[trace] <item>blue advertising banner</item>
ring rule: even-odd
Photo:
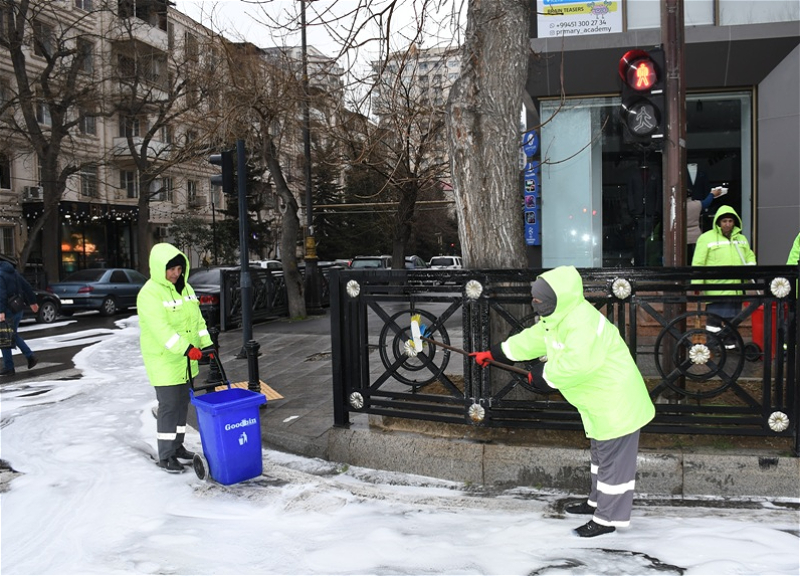
[[[530,246],[541,245],[540,214],[540,164],[538,160],[529,159],[539,151],[539,139],[536,130],[531,130],[522,135],[522,148],[528,160],[523,169],[523,193],[524,203],[523,210],[525,243]]]

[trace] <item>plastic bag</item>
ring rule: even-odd
[[[1,321],[0,324],[0,348],[4,349],[14,347],[14,330],[12,325],[5,321]]]

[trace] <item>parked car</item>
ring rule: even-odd
[[[405,256],[405,269],[421,269],[428,268],[428,264],[420,257],[415,255]]]
[[[131,307],[135,307],[137,295],[147,279],[144,275],[133,269],[119,268],[92,268],[78,271],[66,277],[63,281],[50,284],[47,291],[61,297],[61,314],[68,316],[77,311],[98,310],[103,316],[109,316]]]
[[[60,312],[61,302],[59,297],[44,290],[33,289],[36,295],[37,303],[39,307],[38,311],[34,316],[37,323],[51,323],[55,321]],[[32,310],[29,309],[28,312],[33,314]]]
[[[441,255],[439,256],[435,256],[429,260],[429,267],[433,269],[462,269],[462,258],[459,256],[447,256]]]
[[[222,275],[223,271],[231,270],[240,271],[240,266],[229,265],[204,268],[195,268],[191,270],[188,279],[188,283],[194,290],[199,302],[201,313],[208,327],[219,326],[221,318],[220,313]],[[250,271],[256,271],[262,269],[261,267],[251,263]],[[272,270],[273,277],[279,271]]]
[[[250,261],[249,263],[251,266],[255,266],[266,269],[270,270],[279,271],[283,271],[283,266],[281,260],[272,260],[268,259],[269,260]]]
[[[381,255],[379,256],[357,256],[353,258],[350,268],[355,269],[392,269],[392,260],[391,256],[385,255]]]

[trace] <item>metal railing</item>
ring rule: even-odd
[[[283,272],[264,269],[251,268],[251,283],[253,288],[251,317],[253,322],[258,322],[267,319],[286,315],[288,311],[288,297]],[[220,303],[220,330],[225,331],[240,327],[242,322],[242,306],[240,284],[240,270],[221,270]],[[330,306],[330,276],[332,271],[342,267],[324,263],[319,264],[321,288],[320,286],[321,304],[325,307]],[[304,268],[300,268],[300,273],[304,276]]]
[[[582,429],[578,413],[556,392],[543,394],[530,387],[525,376],[495,369],[481,369],[462,352],[483,350],[534,323],[530,304],[530,283],[542,270],[509,271],[505,270],[367,271],[343,270],[331,276],[332,357],[335,425],[347,426],[351,412],[495,428]],[[644,432],[793,437],[795,454],[800,455],[799,430],[797,287],[799,268],[787,266],[580,269],[586,297],[618,327],[646,381],[657,415]],[[732,321],[721,320],[721,330],[707,329],[707,302],[736,302],[742,309]],[[697,281],[706,281],[706,289],[725,279],[736,281],[723,288],[743,290],[742,296],[714,296],[701,294]],[[420,352],[409,348],[411,315],[418,315],[426,337]],[[528,370],[533,364],[516,364]]]

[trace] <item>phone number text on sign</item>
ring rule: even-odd
[[[564,35],[585,35],[609,33],[622,31],[622,18],[620,2],[610,0],[583,2],[576,2],[572,0],[537,0],[538,6],[537,15],[538,33],[539,37],[548,37]]]

